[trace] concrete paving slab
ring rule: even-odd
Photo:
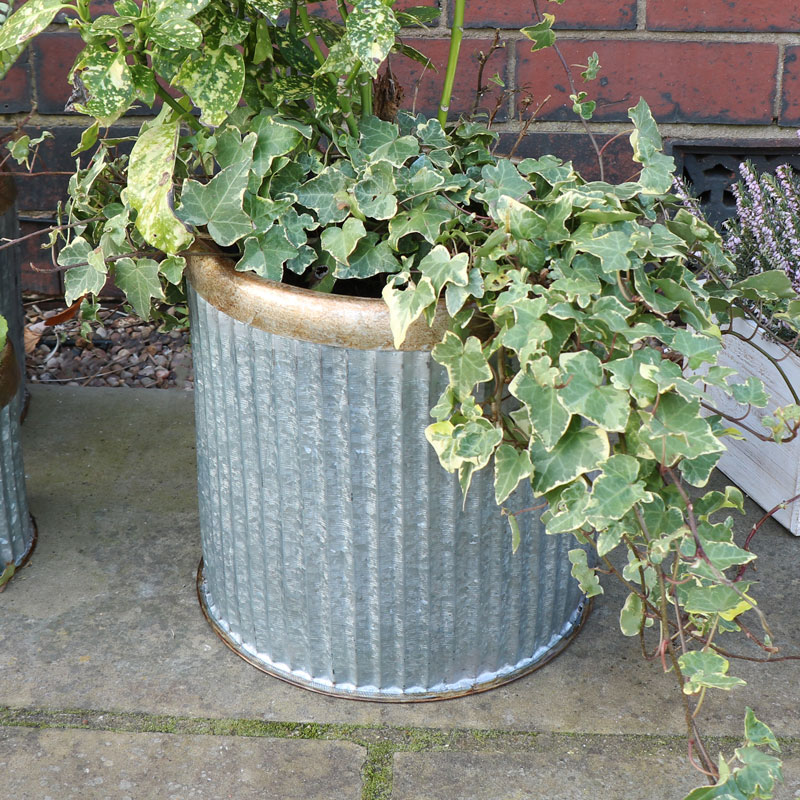
[[[0,705],[63,708],[74,707],[167,714],[426,727],[683,735],[684,725],[672,676],[664,676],[658,664],[643,665],[637,641],[622,638],[616,626],[622,598],[615,586],[599,600],[586,628],[564,654],[533,675],[485,694],[431,704],[409,705],[370,704],[315,695],[261,674],[226,649],[203,621],[193,587],[200,554],[196,505],[192,397],[189,393],[148,390],[33,387],[32,409],[23,430],[31,507],[39,522],[40,542],[31,565],[20,573],[0,599]],[[706,701],[705,732],[739,737],[746,703],[781,736],[800,736],[800,662],[770,664],[767,680]],[[795,634],[798,604],[800,542],[772,523],[759,534],[764,572],[771,572],[769,597],[760,597],[781,642]],[[754,677],[752,665],[736,666],[734,671],[746,679]],[[757,512],[752,508],[741,529],[745,531]]]
[[[684,747],[643,738],[611,737],[558,737],[538,736],[534,748],[524,753],[479,753],[459,752],[397,753],[394,757],[394,780],[392,800],[561,800],[628,800],[642,798],[649,800],[674,800],[704,783],[702,777],[690,767]],[[800,760],[797,753],[787,753],[784,762],[785,772],[792,775],[775,797],[792,799],[800,785]]]
[[[72,730],[41,730],[18,728],[0,728],[0,773],[3,777],[3,796],[17,800],[140,800],[147,797],[162,800],[222,800],[330,800],[336,798],[357,800],[361,795],[360,769],[365,757],[364,749],[347,742],[295,741],[224,736],[177,736],[165,734]]]

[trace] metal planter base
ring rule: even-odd
[[[310,689],[342,697],[387,701],[415,701],[445,698],[488,689],[528,673],[565,648],[587,616],[588,605],[571,576],[567,551],[575,544],[571,537],[546,535],[537,511],[520,514],[521,544],[514,554],[507,522],[495,504],[491,469],[477,473],[465,503],[455,475],[445,473],[423,435],[431,410],[446,384],[446,374],[427,352],[441,337],[441,330],[412,332],[413,350],[393,350],[384,303],[289,289],[235,272],[223,262],[195,256],[189,268],[195,378],[200,516],[204,561],[198,576],[198,596],[211,626],[236,653],[267,673]],[[527,485],[506,503],[513,512],[537,505]],[[286,312],[293,302],[301,309],[299,322]],[[354,307],[355,321],[337,305]]]

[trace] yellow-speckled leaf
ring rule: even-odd
[[[130,106],[136,94],[136,87],[124,54],[94,49],[90,51],[80,60],[78,71],[88,96],[87,101],[81,105],[75,104],[75,110],[95,117],[103,127],[107,127],[114,123]]]
[[[137,212],[136,227],[147,242],[168,254],[174,254],[186,248],[194,240],[192,235],[174,214],[172,200],[172,183],[179,127],[179,122],[153,124],[139,136],[130,154],[127,200]]]
[[[353,55],[361,61],[362,66],[373,78],[377,77],[378,68],[386,58],[395,43],[395,37],[400,28],[392,8],[381,0],[360,0],[355,6],[346,23],[346,37]]]
[[[27,41],[35,37],[49,25],[64,5],[60,0],[28,0],[21,8],[8,18],[0,27],[0,66],[2,70],[1,79],[6,73],[23,50]]]
[[[206,49],[185,61],[174,81],[185,89],[194,103],[201,111],[201,122],[213,126],[219,126],[238,104],[243,90],[245,73],[243,58],[240,52],[231,46],[224,46],[216,50]]]

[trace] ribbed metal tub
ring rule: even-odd
[[[7,576],[0,581],[1,590],[11,573],[9,567],[21,567],[30,556],[36,541],[36,532],[34,523],[28,512],[22,454],[19,435],[20,422],[19,418],[18,393],[20,378],[19,367],[12,346],[9,342],[0,354],[0,575]]]
[[[22,377],[17,395],[13,402],[16,413],[21,414],[24,391],[24,371],[25,367],[23,339],[23,312],[20,285],[20,260],[18,246],[0,251],[0,315],[4,316],[8,322],[9,334],[19,361]],[[16,208],[16,191],[12,176],[0,176],[0,239],[12,239],[19,236]]]
[[[490,688],[527,673],[563,649],[586,617],[587,604],[570,574],[570,537],[546,536],[536,513],[521,514],[522,542],[513,554],[507,524],[495,505],[490,470],[476,475],[465,506],[455,476],[445,473],[424,437],[430,410],[444,388],[446,376],[427,351],[442,336],[440,319],[432,332],[423,324],[413,330],[406,345],[417,350],[394,351],[383,302],[318,295],[235,272],[222,261],[194,256],[189,267],[198,444],[199,492],[203,558],[197,592],[211,625],[239,655],[266,672],[308,688],[342,696],[388,701],[437,699]],[[520,492],[511,507],[522,508],[535,504],[529,492]]]

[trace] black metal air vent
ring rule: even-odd
[[[800,173],[800,141],[760,146],[752,141],[744,143],[731,143],[724,146],[705,143],[681,144],[673,143],[672,153],[676,161],[676,172],[692,185],[694,195],[698,197],[709,221],[717,227],[735,213],[735,201],[731,188],[740,178],[738,169],[741,162],[751,160],[758,172],[771,171],[782,164],[790,164],[796,172]]]

